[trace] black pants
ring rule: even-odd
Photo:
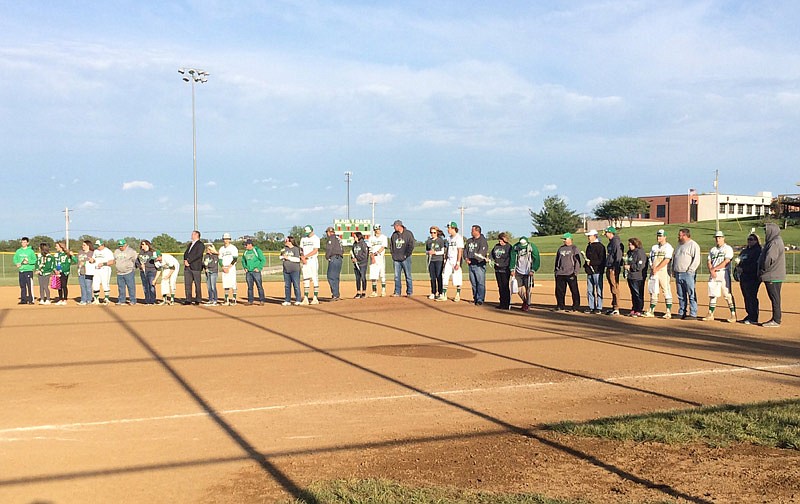
[[[503,309],[509,308],[511,296],[510,291],[510,274],[509,270],[495,269],[495,276],[498,286],[500,301],[499,306]]]
[[[782,282],[764,282],[772,307],[772,320],[780,325],[781,322],[781,290]]]
[[[60,271],[60,287],[58,291],[60,300],[66,301],[68,298],[68,284],[69,276]]]
[[[32,282],[33,284],[33,271],[28,271],[24,272],[19,272],[20,300],[27,303],[33,303]]]
[[[191,270],[187,268],[184,270],[185,292],[185,302],[188,303],[193,301],[198,304],[202,302],[201,279],[201,271]],[[194,285],[194,299],[192,295],[192,285]]]
[[[759,318],[759,307],[758,292],[761,282],[757,279],[753,280],[745,280],[741,281],[740,285],[745,304],[745,308],[747,315],[745,319],[753,323],[757,323]]]
[[[565,309],[565,299],[567,286],[569,286],[572,299],[572,308],[577,311],[580,307],[580,294],[576,275],[555,275],[555,295],[558,309]]]
[[[644,279],[638,280],[634,279],[634,280],[628,279],[628,285],[631,293],[632,301],[632,311],[640,313],[644,311],[644,286],[645,282]]]
[[[430,276],[431,294],[438,296],[442,295],[443,289],[443,279],[442,277],[444,261],[431,261],[428,268]]]
[[[358,266],[354,268],[356,287],[358,292],[366,292],[367,283],[367,279],[366,272],[368,265],[364,264]]]

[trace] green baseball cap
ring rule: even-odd
[[[313,231],[313,227],[310,225],[306,225],[303,229],[305,235],[308,235],[312,233]]]
[[[572,239],[572,234],[570,233],[565,233],[562,235],[562,239]]]
[[[458,229],[458,225],[455,221],[451,221],[451,222],[447,224],[447,227],[454,228]]]
[[[607,233],[617,234],[617,230],[614,226],[610,226],[605,229],[606,234]]]
[[[124,245],[126,245],[126,241],[123,239],[119,239],[117,243],[120,247]]]

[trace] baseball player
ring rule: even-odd
[[[228,233],[223,233],[223,245],[219,250],[219,264],[221,268],[221,272],[224,295],[224,305],[228,306],[237,304],[237,270],[236,265],[239,255],[238,248],[231,243],[231,235]]]
[[[155,261],[155,265],[161,278],[161,291],[163,301],[158,304],[165,305],[174,305],[174,301],[177,283],[178,272],[180,267],[179,260],[170,254],[161,253]]]
[[[369,275],[372,285],[372,291],[369,297],[377,297],[377,282],[380,278],[381,284],[381,297],[386,297],[386,271],[385,252],[388,246],[388,237],[382,234],[381,225],[376,223],[373,227],[373,233],[369,238],[368,243],[370,254]]]
[[[657,243],[652,246],[649,257],[649,261],[652,269],[648,281],[648,290],[650,294],[650,308],[641,315],[644,317],[654,317],[655,313],[655,308],[658,302],[659,291],[664,292],[666,307],[666,311],[662,318],[667,319],[671,319],[672,299],[672,295],[669,270],[671,261],[674,253],[674,248],[667,241],[665,230],[661,229],[657,233]]]
[[[521,237],[519,241],[511,249],[511,256],[509,268],[512,281],[516,280],[518,287],[518,292],[522,302],[521,310],[526,312],[530,310],[530,305],[532,290],[534,283],[534,274],[539,268],[541,263],[539,250],[537,246],[525,237]]]
[[[303,230],[305,235],[300,242],[300,246],[303,264],[302,269],[302,274],[304,282],[304,298],[301,305],[314,305],[319,304],[318,298],[319,288],[319,269],[318,254],[320,246],[320,238],[314,234],[313,226],[307,224]],[[309,302],[309,290],[311,282],[313,285],[313,297]]]
[[[708,321],[713,321],[715,317],[714,314],[716,307],[717,298],[721,296],[725,298],[731,314],[727,321],[731,323],[736,322],[735,303],[731,294],[731,269],[730,265],[734,255],[733,248],[725,243],[725,234],[721,231],[716,231],[715,236],[716,246],[709,251],[707,265],[710,273],[708,285],[709,301],[709,314],[701,320]]]
[[[92,256],[88,261],[94,264],[95,272],[93,278],[92,291],[93,289],[93,300],[92,304],[97,305],[101,304],[99,297],[100,289],[102,286],[104,293],[104,298],[102,304],[109,305],[110,288],[111,266],[115,263],[113,252],[104,245],[103,241],[98,239],[95,243],[95,249]]]
[[[464,241],[463,237],[459,232],[456,222],[450,222],[447,226],[448,235],[447,248],[445,263],[443,269],[443,288],[442,295],[436,298],[436,301],[447,301],[447,292],[450,279],[452,275],[453,284],[456,288],[456,294],[453,300],[455,302],[460,302],[460,297],[461,287],[463,283],[463,277],[461,265],[464,249]]]

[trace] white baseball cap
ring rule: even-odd
[[[597,230],[593,229],[592,229],[585,233],[586,236],[597,236],[598,234]]]
[[[223,234],[222,238],[225,239],[231,239],[231,237],[230,233],[227,233],[227,232]]]

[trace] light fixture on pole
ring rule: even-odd
[[[195,109],[195,83],[204,83],[208,81],[209,73],[201,69],[189,68],[180,68],[178,71],[182,76],[183,81],[191,83],[192,95],[192,126],[193,148],[193,176],[194,198],[193,206],[194,210],[194,218],[193,225],[195,230],[199,230],[198,219],[197,175],[196,148],[196,132]]]

